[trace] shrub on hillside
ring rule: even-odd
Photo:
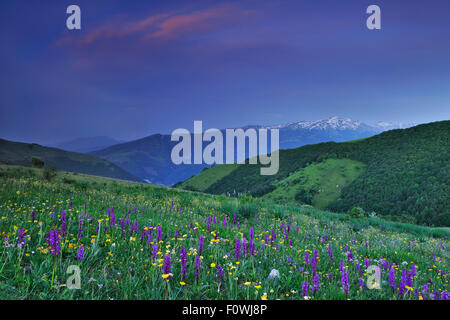
[[[365,217],[365,212],[362,208],[358,207],[353,207],[352,209],[348,211],[347,216],[349,218],[361,218]]]
[[[31,160],[30,161],[32,166],[36,168],[42,168],[44,166],[44,162],[41,158],[35,157],[31,157]]]
[[[270,184],[263,184],[257,187],[256,187],[254,191],[252,191],[252,195],[256,197],[260,197],[271,192],[277,188],[274,185]]]
[[[315,194],[317,191],[313,189],[308,190],[302,189],[301,189],[297,191],[294,198],[295,198],[295,200],[301,203],[311,205]]]
[[[67,184],[71,184],[75,183],[75,179],[73,179],[69,177],[63,177],[62,182],[63,180],[63,183]]]
[[[79,181],[74,184],[76,188],[81,189],[79,190],[86,191],[88,189],[89,185],[90,184],[86,181]]]
[[[43,177],[46,181],[50,182],[51,180],[57,176],[57,170],[54,166],[50,166],[52,167],[46,168],[44,169],[43,173]]]
[[[256,199],[251,196],[244,195],[239,198],[239,206],[237,212],[236,212],[239,216],[248,220],[253,217],[257,214],[259,210],[259,205],[255,202],[257,202]]]

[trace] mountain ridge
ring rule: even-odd
[[[69,151],[83,153],[87,153],[106,148],[113,145],[120,144],[126,141],[122,141],[106,136],[94,136],[90,137],[82,137],[53,144],[47,146]]]
[[[45,168],[53,166],[57,169],[64,171],[88,174],[133,181],[142,181],[142,180],[119,167],[114,164],[102,159],[86,154],[62,150],[61,149],[44,146],[34,143],[27,143],[10,141],[0,138],[0,164],[12,165],[31,166],[31,157],[37,157],[43,160]]]
[[[169,134],[154,134],[149,136],[99,150],[89,153],[95,156],[105,159],[148,182],[165,185],[171,185],[185,180],[194,175],[198,174],[204,168],[209,166],[204,164],[200,165],[174,165],[171,161],[170,155],[172,148],[178,142],[172,142]],[[267,126],[259,125],[248,125],[240,128],[244,130],[251,128],[258,129],[262,128],[275,129],[280,129],[280,149],[290,149],[305,145],[333,141],[340,142],[370,137],[380,132],[381,128],[377,128],[349,118],[340,118],[335,116],[326,119],[314,121],[299,121],[288,124]],[[225,128],[220,130],[224,132]]]

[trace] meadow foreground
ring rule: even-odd
[[[410,300],[448,299],[449,283],[449,229],[436,229],[383,221],[379,219],[348,219],[342,214],[334,214],[310,208],[280,206],[248,197],[229,198],[97,177],[62,173],[44,180],[41,170],[0,166],[0,231],[2,238],[0,253],[0,299],[275,299],[406,299]],[[80,289],[67,289],[69,266],[80,267]],[[380,267],[380,289],[368,289],[378,280],[366,271],[371,266]]]

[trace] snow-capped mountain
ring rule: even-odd
[[[243,127],[243,129],[253,128],[257,129],[261,128],[268,129],[285,129],[296,130],[300,129],[315,130],[359,130],[368,131],[379,132],[381,127],[370,126],[359,121],[348,118],[340,118],[335,116],[329,118],[320,120],[312,121],[302,121],[294,122],[283,124],[263,126],[259,125],[251,125]]]
[[[348,130],[369,129],[369,126],[358,121],[348,118],[343,119],[335,116],[327,119],[314,121],[303,121],[295,122],[280,126],[280,128],[301,129],[309,129],[311,130],[315,129],[322,130],[332,129],[337,130]]]
[[[294,130],[298,129],[319,130],[347,130],[364,131],[376,133],[388,130],[409,128],[417,124],[412,123],[392,122],[384,122],[382,121],[378,122],[374,125],[369,125],[350,118],[341,118],[334,116],[329,118],[315,121],[301,121],[288,123],[284,124],[270,125],[265,126],[261,125],[249,125],[242,128],[244,129],[253,128],[257,129],[261,128],[268,129],[287,129]]]

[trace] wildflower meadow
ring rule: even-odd
[[[43,180],[36,169],[9,171],[2,167],[0,202],[0,299],[196,299],[258,299],[318,300],[327,299],[440,300],[449,298],[449,240],[445,231],[433,233],[431,228],[396,225],[381,221],[347,220],[343,215],[333,214],[310,208],[297,208],[277,205],[250,198],[230,198],[110,179],[60,173],[51,181]],[[69,279],[74,268],[79,270],[79,287],[71,288]]]

